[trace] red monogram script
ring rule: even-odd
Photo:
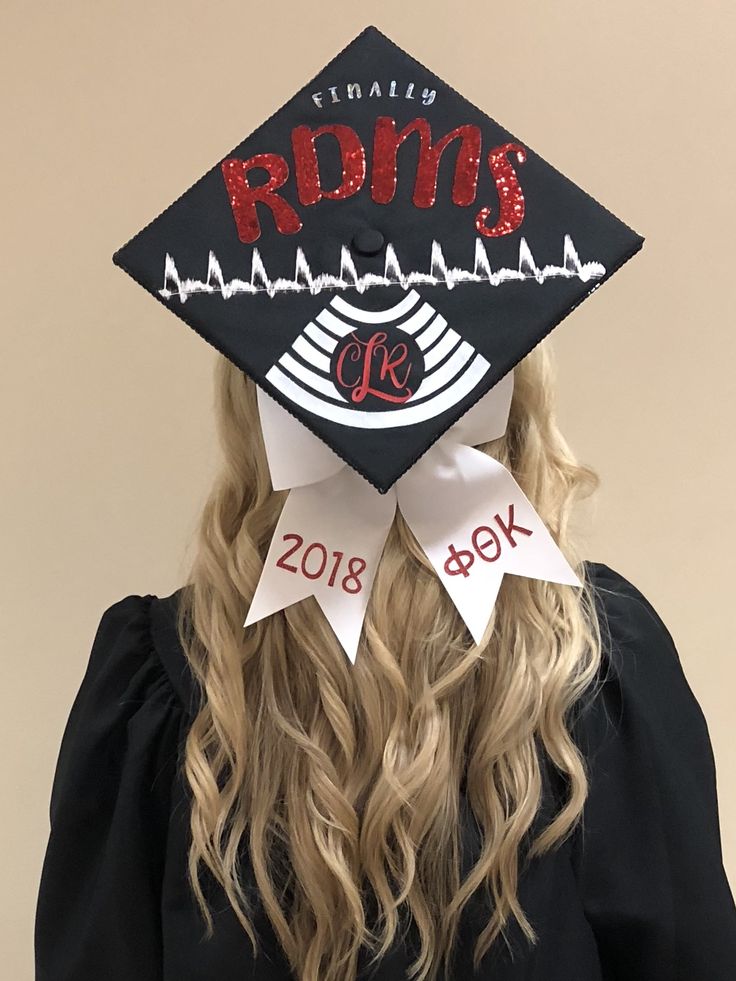
[[[403,341],[387,344],[388,335],[384,330],[378,330],[365,341],[354,334],[340,350],[335,361],[335,371],[339,385],[349,390],[352,403],[361,403],[370,396],[392,403],[404,403],[414,394],[408,383],[413,367],[407,343]]]

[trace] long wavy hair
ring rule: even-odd
[[[597,677],[601,642],[592,589],[567,527],[575,501],[596,489],[597,475],[576,462],[554,419],[552,363],[545,342],[519,363],[506,435],[480,448],[502,462],[513,474],[585,585],[580,589],[506,575],[483,642],[476,646],[400,513],[396,514],[376,576],[355,665],[349,663],[313,597],[245,629],[243,624],[286,493],[272,491],[252,382],[222,355],[216,365],[216,416],[224,460],[198,524],[194,560],[179,610],[178,629],[201,699],[186,740],[184,770],[191,795],[189,881],[210,937],[214,927],[202,876],[218,881],[257,954],[254,903],[261,903],[298,981],[351,981],[356,975],[361,947],[376,960],[388,952],[407,922],[418,937],[409,977],[432,981],[444,963],[446,977],[462,911],[477,890],[487,897],[489,917],[474,943],[475,966],[515,919],[531,943],[536,937],[517,896],[524,862],[558,845],[580,818],[587,790],[585,765],[571,735],[571,711]],[[480,834],[476,861],[462,869],[461,809],[469,811]],[[562,797],[542,824],[544,768],[549,763],[562,781]]]

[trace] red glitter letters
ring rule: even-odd
[[[519,164],[526,162],[526,150],[517,143],[508,143],[491,150],[488,155],[488,164],[497,189],[499,200],[499,216],[494,226],[488,228],[486,221],[491,213],[491,209],[487,207],[482,208],[476,217],[476,229],[482,235],[488,237],[499,237],[515,231],[522,223],[525,212],[525,200],[513,165],[508,159],[508,154],[515,153]]]
[[[431,207],[435,203],[438,171],[441,155],[450,142],[460,137],[461,143],[458,152],[452,190],[452,199],[455,204],[463,206],[471,204],[475,198],[477,185],[481,146],[481,133],[479,127],[470,124],[459,126],[440,139],[436,144],[432,145],[430,125],[426,119],[416,118],[397,133],[395,120],[389,116],[377,117],[374,134],[372,181],[372,198],[378,203],[385,204],[392,201],[396,188],[398,146],[411,134],[418,131],[420,139],[420,152],[413,197],[414,206],[424,208]]]
[[[296,127],[292,132],[292,146],[294,154],[297,190],[300,202],[304,205],[316,204],[321,198],[340,199],[350,197],[361,189],[365,180],[366,166],[364,147],[357,133],[347,125],[335,124],[321,126],[314,130],[305,125]],[[327,191],[323,190],[320,182],[319,167],[315,144],[317,137],[328,134],[332,135],[338,142],[342,166],[342,182],[337,188]]]
[[[398,132],[393,117],[381,116],[376,119],[373,141],[371,196],[376,203],[389,204],[396,194],[398,148],[412,133],[418,133],[420,144],[412,201],[417,208],[431,208],[436,199],[439,166],[442,154],[452,141],[459,140],[451,193],[454,205],[468,206],[476,199],[482,137],[480,127],[470,124],[459,125],[433,144],[430,125],[426,119],[417,117]],[[303,206],[314,205],[322,199],[346,199],[359,192],[364,185],[366,174],[366,159],[364,145],[355,130],[345,124],[330,124],[314,128],[304,125],[294,128],[291,135],[298,199]],[[281,154],[262,153],[243,160],[228,158],[220,165],[240,240],[248,245],[260,238],[261,230],[256,202],[264,203],[271,211],[277,231],[282,234],[295,234],[303,227],[297,212],[277,190],[285,184],[289,175],[289,166]],[[499,213],[494,225],[487,224],[492,208],[482,207],[474,218],[477,232],[485,237],[498,237],[510,234],[520,227],[525,215],[525,201],[515,168],[508,156],[514,154],[519,164],[526,162],[526,149],[519,144],[510,142],[490,149],[486,161],[498,195]],[[315,142],[322,135],[329,135],[338,141],[343,177],[336,188],[324,190],[321,185],[319,166]],[[269,175],[266,183],[252,187],[248,179],[250,169],[264,169]]]
[[[258,200],[270,208],[278,231],[283,234],[294,234],[301,229],[302,223],[296,211],[275,190],[286,182],[289,172],[286,160],[278,154],[267,153],[254,156],[245,161],[234,158],[223,160],[221,167],[240,241],[247,244],[257,240],[262,233],[255,205]],[[248,181],[248,172],[255,168],[265,169],[269,175],[268,181],[263,185],[251,187]]]

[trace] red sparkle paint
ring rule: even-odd
[[[483,207],[476,216],[476,229],[482,235],[488,237],[498,237],[509,234],[519,228],[523,220],[525,212],[525,203],[524,196],[513,165],[507,155],[515,153],[518,163],[523,164],[526,160],[526,150],[517,143],[508,143],[490,150],[487,158],[488,164],[497,189],[499,201],[499,214],[496,223],[490,228],[486,223],[491,214],[491,208]]]
[[[302,223],[297,213],[285,199],[274,192],[288,180],[289,170],[286,160],[278,154],[266,153],[256,155],[246,160],[231,158],[222,161],[221,169],[240,241],[247,244],[255,241],[260,237],[261,229],[255,202],[260,202],[268,206],[272,213],[277,230],[283,234],[293,234],[301,230]],[[265,184],[253,187],[249,184],[248,175],[251,169],[265,169],[270,176]]]
[[[455,204],[463,206],[471,204],[476,194],[481,148],[481,133],[479,127],[469,124],[458,126],[432,145],[430,125],[426,119],[417,118],[408,123],[399,133],[396,129],[396,121],[391,117],[377,117],[374,134],[372,181],[371,190],[373,199],[378,203],[387,204],[393,199],[396,188],[398,147],[411,133],[418,132],[420,140],[420,151],[413,196],[413,205],[423,208],[431,207],[436,200],[437,181],[440,158],[447,146],[454,140],[460,140],[452,188],[452,199]]]
[[[350,126],[338,124],[328,124],[314,129],[305,125],[297,126],[292,132],[292,146],[294,155],[297,190],[300,202],[304,205],[313,205],[323,198],[332,199],[342,199],[350,197],[362,188],[366,173],[366,164],[364,147],[356,132]],[[318,161],[315,143],[318,137],[329,134],[337,140],[342,163],[342,177],[340,185],[332,190],[324,190],[321,186]]]

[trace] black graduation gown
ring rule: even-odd
[[[529,946],[518,931],[510,936],[513,956],[500,944],[485,959],[479,977],[502,981],[734,981],[736,977],[736,912],[722,863],[714,765],[706,722],[684,675],[672,638],[649,602],[623,577],[602,564],[590,564],[600,608],[610,631],[599,689],[580,714],[575,731],[591,767],[591,787],[581,826],[560,848],[533,863],[521,878],[521,900],[540,937],[536,947]],[[187,795],[180,765],[193,703],[193,689],[173,625],[178,592],[168,597],[130,595],[111,606],[102,616],[86,670],[63,736],[51,796],[51,827],[37,902],[35,941],[37,981],[283,981],[291,977],[266,918],[255,921],[264,945],[257,959],[223,896],[215,904],[215,936],[208,942],[185,880],[188,834]],[[473,938],[487,913],[480,902],[469,906],[463,919],[454,978],[471,978]],[[378,981],[403,980],[410,951],[398,944],[373,976]]]

